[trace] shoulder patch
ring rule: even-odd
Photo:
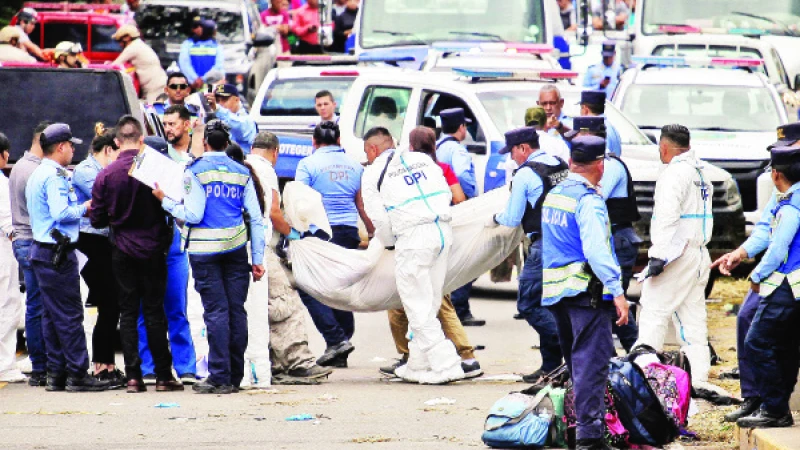
[[[184,191],[186,195],[190,194],[192,187],[192,183],[191,176],[185,174],[184,179]]]

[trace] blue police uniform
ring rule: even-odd
[[[72,178],[72,182],[77,198],[77,202],[81,204],[87,201],[91,200],[92,188],[95,179],[97,175],[103,168],[101,164],[90,154],[80,163],[75,168]],[[88,217],[80,217],[80,232],[108,236],[108,228],[98,229],[92,227]]]
[[[621,146],[621,138],[616,128],[611,125],[604,114],[599,115],[603,120],[603,125],[605,126],[606,140],[606,147],[607,151],[619,157],[622,151]],[[602,90],[585,90],[581,92],[581,105],[594,105],[595,107],[604,106],[606,102],[607,96],[606,92]],[[597,122],[592,122],[588,125],[594,129],[597,127]],[[582,125],[572,123],[578,129],[582,128]],[[587,118],[582,122],[586,124]]]
[[[191,38],[182,43],[179,55],[178,63],[182,73],[186,75],[188,83],[192,84],[198,78],[202,78],[210,71],[215,70],[221,73],[225,74],[223,46],[214,39],[198,40]]]
[[[516,227],[522,224],[525,232],[529,234],[531,242],[529,252],[519,277],[518,302],[517,306],[520,314],[539,335],[542,362],[541,371],[545,373],[551,372],[561,365],[563,358],[559,343],[556,323],[550,311],[542,306],[542,251],[541,228],[541,204],[549,190],[567,175],[568,168],[565,162],[547,154],[541,150],[536,150],[516,172],[511,185],[511,196],[505,210],[494,218],[498,224],[510,227]],[[538,139],[534,128],[521,128],[506,133],[506,147],[500,150],[501,154],[510,152],[512,146]]]
[[[147,110],[148,112],[157,114],[162,120],[166,109],[172,105],[168,101],[165,103],[155,103],[148,105]],[[186,107],[192,117],[197,118],[201,118],[205,115],[203,110],[196,105],[189,103],[184,103],[182,106]]]
[[[556,319],[562,351],[573,378],[576,406],[578,439],[601,439],[605,430],[605,415],[604,396],[608,370],[608,361],[614,352],[611,328],[615,310],[613,302],[604,300],[595,301],[587,291],[592,277],[588,271],[589,267],[612,297],[623,295],[620,270],[611,247],[610,225],[605,203],[595,187],[579,174],[570,173],[566,180],[552,189],[545,199],[542,211],[543,250],[543,305],[550,307]],[[601,138],[587,136],[574,139],[571,156],[574,161],[589,161],[602,158],[606,146]]]
[[[604,114],[603,116],[606,129],[606,148],[608,152],[618,157],[621,157],[622,148],[621,147],[621,138],[618,131],[607,119]]]
[[[466,148],[451,135],[444,134],[436,143],[436,157],[439,162],[450,165],[457,177],[467,199],[478,196],[476,177],[472,158]],[[451,292],[451,301],[458,316],[462,322],[473,320],[469,302],[473,281]],[[449,129],[463,124],[467,125],[471,123],[471,119],[465,117],[464,108],[453,108],[440,111],[440,119],[443,129]]]
[[[258,131],[256,123],[249,115],[243,106],[235,113],[219,105],[216,110],[216,117],[224,122],[230,129],[230,136],[233,141],[241,147],[246,156],[251,150],[252,143]],[[233,96],[239,96],[239,92],[235,85],[229,84],[223,84],[216,87],[214,92],[216,96],[228,97]]]
[[[625,164],[613,154],[607,154],[604,164],[604,173],[600,183],[602,195],[606,203],[611,225],[614,250],[621,270],[623,291],[626,291],[633,275],[633,270],[638,254],[638,248],[642,241],[633,228],[633,222],[640,220],[639,214],[630,174]],[[638,327],[635,320],[635,310],[631,307],[627,324],[620,326],[613,324],[612,330],[619,338],[626,351],[630,352],[638,337]]]
[[[187,313],[187,293],[189,278],[189,263],[188,256],[182,245],[181,233],[179,225],[175,223],[173,233],[173,240],[167,254],[167,282],[164,303],[164,308],[167,320],[170,348],[173,359],[173,367],[180,378],[186,375],[196,374],[196,354]],[[143,314],[140,313],[138,321],[139,337],[139,350],[141,361],[141,371],[144,376],[155,375],[155,366],[148,344]],[[183,164],[191,161],[182,160],[180,155],[171,148],[163,139],[155,137],[146,137],[145,143],[179,163]]]
[[[70,181],[70,174],[52,159],[45,158],[29,179],[26,188],[26,198],[34,239],[29,258],[40,288],[44,309],[42,321],[43,334],[47,356],[47,371],[51,375],[81,377],[85,375],[89,367],[89,361],[83,325],[83,305],[80,289],[77,257],[74,251],[80,228],[80,219],[86,212],[86,207],[78,203],[78,197]],[[58,230],[72,242],[60,266],[53,265],[55,239],[50,235],[53,229]],[[60,126],[56,123],[47,128]]]
[[[182,205],[166,197],[162,202],[164,209],[178,219],[186,222],[186,236],[189,259],[195,279],[195,287],[202,299],[209,344],[209,383],[218,386],[238,386],[243,378],[245,350],[247,346],[247,316],[244,306],[249,286],[250,269],[246,247],[249,227],[253,265],[262,265],[265,245],[262,217],[255,189],[247,168],[235,162],[221,151],[208,151],[190,164],[186,171],[185,193]],[[249,224],[245,223],[243,214],[246,210],[250,218]]]
[[[363,167],[345,153],[344,149],[335,145],[319,147],[313,154],[301,160],[298,164],[295,179],[319,192],[322,196],[322,200],[333,234],[330,242],[349,249],[357,249],[360,242],[357,225],[358,221],[358,212],[355,201],[357,194],[360,190]],[[303,291],[298,289],[300,296],[308,310],[317,329],[324,337],[327,347],[333,347],[352,338],[354,331],[354,317],[352,312],[330,308]]]
[[[762,403],[761,410],[770,416],[777,418],[789,414],[789,399],[795,386],[800,359],[797,349],[800,344],[800,330],[796,325],[800,319],[800,284],[798,280],[800,276],[800,225],[800,183],[796,183],[786,193],[778,194],[777,203],[772,210],[773,219],[770,231],[769,246],[762,260],[750,276],[752,282],[760,285],[760,297],[756,314],[745,339],[745,343],[757,384],[757,390]],[[795,155],[794,161],[800,161],[798,149],[779,147],[773,150],[773,165],[776,151]]]
[[[609,99],[615,90],[620,78],[622,72],[622,68],[620,64],[614,61],[611,66],[607,66],[602,62],[592,65],[588,68],[584,78],[584,87],[594,90],[604,90]],[[615,45],[614,41],[607,41],[603,43],[601,53],[603,57],[611,57],[615,56]],[[604,78],[609,78],[610,82],[604,89],[599,86]]]

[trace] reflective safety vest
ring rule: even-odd
[[[783,283],[784,279],[788,280],[795,299],[800,299],[800,233],[796,233],[789,247],[789,251],[786,260],[768,277],[760,282],[760,297],[766,297],[771,294]],[[796,192],[789,197],[779,202],[772,211],[772,216],[771,233],[777,225],[777,214],[783,208],[793,208],[795,211],[786,211],[783,213],[800,214],[800,195]]]
[[[212,39],[211,40],[199,41],[193,41],[191,46],[189,49],[189,54],[192,65],[198,77],[202,77],[213,68],[216,62],[218,47],[218,42]]]
[[[185,238],[188,242],[188,253],[193,254],[204,254],[225,253],[239,248],[248,242],[247,229],[243,216],[245,188],[250,178],[249,169],[228,158],[204,158],[200,157],[190,164],[189,168],[199,181],[206,193],[205,213],[200,223],[184,228]]]
[[[566,297],[572,297],[586,291],[592,278],[587,258],[583,252],[580,231],[575,214],[579,200],[586,195],[599,195],[595,190],[577,181],[567,179],[552,189],[545,199],[542,206],[543,257],[543,283],[542,304],[546,306],[554,304]],[[608,291],[604,289],[604,297],[610,297]],[[606,230],[609,236],[611,230]]]

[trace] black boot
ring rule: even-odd
[[[591,439],[578,439],[576,442],[576,450],[610,450],[612,449],[608,446],[603,438],[595,438]]]
[[[86,373],[70,375],[66,381],[66,390],[69,392],[94,392],[108,390],[110,386],[110,382],[107,380],[100,380]]]
[[[741,418],[736,422],[739,427],[746,428],[766,428],[791,427],[794,423],[791,412],[775,415],[770,413],[763,409],[760,409],[749,416]]]
[[[66,387],[66,381],[67,377],[63,374],[48,373],[46,383],[46,391],[54,392],[55,391],[64,391]]]
[[[729,413],[724,416],[724,421],[729,422],[736,422],[738,419],[749,416],[758,410],[761,404],[760,398],[756,397],[749,397],[744,399],[743,403],[740,405],[739,409],[733,411]]]

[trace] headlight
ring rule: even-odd
[[[727,205],[730,206],[736,205],[741,203],[741,198],[737,183],[732,178],[728,178],[723,182],[723,186],[725,194],[724,198]]]

